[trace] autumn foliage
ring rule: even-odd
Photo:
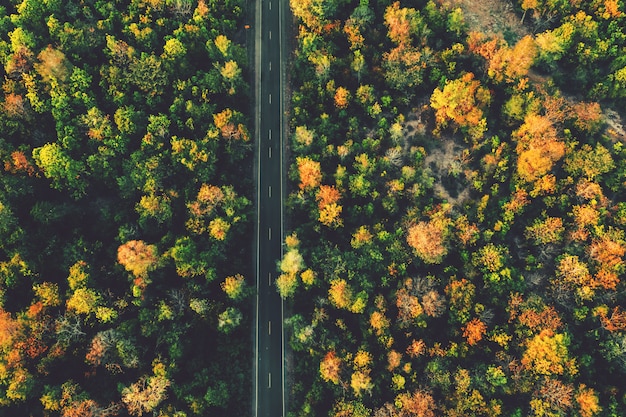
[[[147,244],[143,241],[139,240],[131,240],[122,245],[118,249],[117,258],[119,263],[127,270],[137,277],[145,277],[149,270],[154,267],[158,259],[156,246]]]
[[[414,250],[417,255],[426,263],[431,264],[440,263],[447,253],[446,240],[447,231],[445,222],[435,220],[423,221],[419,222],[408,229],[407,242]]]

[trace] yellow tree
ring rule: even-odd
[[[294,294],[298,284],[298,275],[305,267],[303,258],[298,249],[299,241],[295,233],[285,238],[285,243],[288,249],[280,263],[280,269],[282,273],[275,281],[278,291],[282,298],[286,298]],[[310,278],[314,279],[315,277],[310,277],[307,273],[304,277],[308,279]]]
[[[299,187],[302,190],[309,190],[317,187],[320,185],[322,178],[321,167],[319,162],[313,160],[308,157],[297,157],[296,161],[300,180]]]
[[[67,309],[75,312],[79,314],[89,314],[96,311],[101,301],[101,297],[94,289],[86,288],[78,288],[72,293],[71,297],[67,300]]]
[[[224,281],[220,285],[222,289],[227,295],[230,299],[236,300],[240,299],[244,294],[245,284],[245,280],[244,276],[240,274],[235,275],[226,277]]]
[[[278,291],[280,295],[283,299],[290,297],[294,294],[298,284],[297,275],[293,274],[281,274],[276,278],[275,283]]]
[[[280,263],[280,270],[284,273],[295,275],[299,273],[303,269],[304,265],[304,260],[302,256],[299,252],[297,248],[292,248],[286,252],[283,258]]]
[[[321,32],[323,26],[327,21],[324,10],[324,0],[290,0],[290,4],[291,10],[295,16],[301,20],[309,29],[315,32]]]
[[[536,244],[552,244],[561,242],[565,230],[562,219],[557,217],[547,217],[542,220],[536,219],[532,225],[526,228],[526,236],[530,239],[534,240]]]
[[[320,209],[319,216],[319,221],[326,226],[334,228],[342,226],[343,222],[340,216],[344,207],[336,203],[332,203],[327,205]]]
[[[557,266],[556,273],[557,278],[553,283],[554,288],[564,288],[571,291],[573,290],[580,299],[584,300],[588,300],[592,298],[594,294],[595,286],[592,280],[592,276],[586,263],[580,260],[578,256],[574,255],[564,255],[559,261]]]
[[[330,287],[328,292],[331,303],[336,307],[340,309],[349,309],[352,304],[353,300],[353,294],[352,289],[345,279],[335,278],[330,283]]]
[[[140,416],[146,413],[152,412],[166,397],[166,390],[170,384],[165,367],[162,363],[156,362],[153,366],[153,375],[141,377],[137,382],[122,390],[122,399],[128,410],[129,414]]]
[[[517,172],[522,179],[528,182],[534,182],[549,172],[552,168],[553,164],[564,156],[565,152],[565,144],[558,138],[556,130],[548,117],[535,114],[528,114],[525,119],[524,122],[517,131],[514,132],[513,136],[517,141],[517,151],[518,157]]]
[[[306,287],[308,287],[312,286],[315,282],[317,276],[315,272],[311,269],[307,269],[301,273],[300,276],[301,280]]]
[[[527,35],[518,41],[513,48],[505,46],[499,49],[489,61],[488,74],[497,81],[501,81],[505,80],[509,82],[514,82],[520,78],[526,76],[534,61],[537,51],[536,45],[533,36]]]
[[[215,37],[214,43],[220,52],[224,57],[228,57],[230,53],[230,47],[232,43],[228,38],[227,36],[219,34],[216,38]]]
[[[231,224],[227,221],[220,217],[218,217],[210,221],[208,229],[209,231],[209,235],[216,240],[220,241],[224,241],[226,239],[229,229],[230,231]]]
[[[61,300],[57,283],[43,282],[42,284],[33,284],[33,290],[35,294],[39,299],[42,303],[44,307],[53,307],[57,306],[61,304]]]
[[[563,375],[568,368],[570,372],[575,372],[575,361],[569,358],[569,353],[568,349],[569,343],[569,337],[564,333],[556,333],[546,328],[526,342],[526,347],[521,360],[521,364],[528,370],[535,374],[548,376],[553,375]]]
[[[460,78],[452,81],[448,80],[443,88],[444,89],[436,88],[430,98],[430,105],[435,111],[436,121],[439,129],[445,128],[449,122],[454,122],[456,126],[466,130],[470,137],[475,140],[482,138],[487,128],[484,115],[484,111],[491,101],[491,97],[488,89],[481,86],[479,81],[474,79],[474,73],[466,73]]]
[[[295,130],[294,137],[294,141],[298,144],[304,146],[309,146],[313,143],[315,132],[309,129],[305,126],[297,126]]]
[[[236,90],[235,86],[239,80],[240,82],[242,70],[234,59],[229,61],[225,62],[223,66],[219,68],[220,73],[224,79],[230,86],[228,93],[229,95],[235,94]]]
[[[376,310],[370,316],[370,326],[374,331],[377,336],[383,335],[385,331],[389,328],[390,324],[389,319],[386,317],[384,312]]]
[[[336,89],[334,97],[335,106],[339,108],[339,109],[343,109],[347,108],[351,97],[350,91],[344,87],[341,87],[341,86]]]
[[[578,411],[582,417],[592,417],[603,411],[599,404],[599,400],[596,393],[592,388],[588,388],[585,384],[580,384],[580,385],[575,396],[575,400],[578,406]]]
[[[337,204],[341,196],[339,191],[335,186],[321,185],[316,195],[316,200],[318,201],[319,217],[319,221],[323,224],[330,227],[338,227],[343,224],[340,215],[343,209],[341,205]]]
[[[356,396],[358,397],[362,396],[364,392],[371,392],[374,386],[371,378],[369,368],[364,370],[360,370],[354,371],[351,377],[351,382],[350,384]]]

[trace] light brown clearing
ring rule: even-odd
[[[509,38],[505,34],[513,34],[517,40],[530,33],[528,28],[523,25],[520,19],[515,13],[512,5],[510,1],[498,0],[448,0],[447,3],[454,8],[459,7],[462,9],[466,23],[472,31],[478,31],[487,34],[499,35],[505,38]]]

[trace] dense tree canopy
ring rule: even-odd
[[[249,246],[240,240],[249,234],[252,195],[250,135],[248,125],[248,67],[244,23],[247,4],[238,1],[216,2],[202,0],[146,1],[60,1],[18,0],[0,5],[0,72],[3,86],[0,96],[0,157],[3,163],[0,193],[0,400],[3,415],[90,416],[136,415],[203,416],[212,414],[239,415],[247,414],[250,388],[249,295],[250,262],[231,262],[235,259],[250,259]]]
[[[293,313],[287,322],[294,372],[290,394],[293,416],[617,416],[626,413],[624,390],[624,254],[626,138],[620,112],[624,110],[621,84],[624,50],[623,21],[626,11],[622,2],[516,2],[507,26],[498,26],[497,2],[388,1],[318,3],[290,1],[297,23],[291,72],[292,92],[290,112],[291,188],[287,201],[292,229],[300,244],[286,252],[280,265],[285,279],[277,284]],[[286,274],[284,264],[293,265],[296,253],[298,268]]]

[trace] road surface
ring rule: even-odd
[[[282,0],[257,0],[256,23],[256,93],[257,119],[256,128],[257,156],[257,236],[256,271],[257,299],[256,312],[255,395],[254,401],[255,417],[285,417],[284,378],[283,305],[274,283],[276,276],[276,265],[281,256],[283,235],[282,218],[282,159],[283,153],[282,138],[282,42],[281,38]]]

